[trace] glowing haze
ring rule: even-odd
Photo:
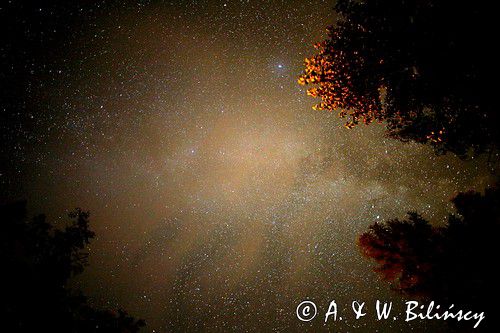
[[[429,148],[385,139],[381,125],[345,130],[336,115],[311,110],[314,103],[296,83],[304,57],[313,52],[312,43],[321,39],[324,28],[331,22],[332,2],[311,0],[279,2],[257,1],[151,4],[98,7],[76,34],[67,36],[51,54],[47,67],[54,70],[37,75],[29,104],[33,107],[36,126],[30,134],[31,143],[12,161],[21,181],[2,184],[11,198],[26,197],[33,212],[45,212],[56,220],[76,205],[91,211],[91,224],[98,236],[91,246],[91,264],[78,283],[97,305],[121,307],[148,322],[148,329],[159,332],[204,330],[211,331],[276,329],[300,331],[312,325],[323,328],[321,320],[311,324],[299,323],[295,317],[295,306],[308,297],[324,307],[331,298],[345,304],[352,300],[399,299],[373,272],[356,248],[356,236],[374,221],[402,216],[409,210],[417,210],[439,224],[451,209],[448,200],[458,191],[473,188],[481,189],[489,182],[484,161],[461,161],[451,156],[436,157]],[[344,328],[371,327],[369,320],[343,323]],[[383,323],[395,329],[405,322]]]

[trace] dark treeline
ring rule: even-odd
[[[88,257],[87,246],[95,234],[89,229],[89,214],[78,209],[70,214],[70,221],[64,229],[57,229],[47,222],[43,214],[29,220],[26,215],[26,201],[0,206],[0,224],[1,228],[0,239],[0,259],[4,267],[0,310],[3,319],[0,325],[0,330],[6,332],[117,332],[138,332],[144,321],[135,319],[122,310],[108,311],[94,308],[87,302],[87,298],[78,291],[68,288],[68,279],[83,272]]]

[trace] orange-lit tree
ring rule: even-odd
[[[305,70],[298,80],[301,85],[312,85],[307,94],[322,100],[313,108],[338,112],[340,117],[347,119],[345,126],[351,128],[361,123],[386,122],[388,135],[403,141],[413,141],[432,144],[438,152],[452,152],[460,156],[496,150],[499,139],[496,127],[498,116],[493,103],[493,88],[488,80],[489,69],[495,60],[491,53],[489,44],[484,41],[488,33],[491,11],[490,5],[483,2],[472,7],[467,3],[445,0],[404,1],[400,0],[339,0],[336,6],[339,21],[328,29],[328,39],[315,45],[318,52],[305,60]]]

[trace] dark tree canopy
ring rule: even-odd
[[[1,310],[3,320],[0,324],[0,330],[8,332],[137,332],[145,323],[141,320],[137,320],[121,310],[114,312],[96,309],[90,306],[83,295],[68,288],[67,283],[71,277],[82,272],[87,262],[88,255],[86,248],[94,234],[89,228],[88,222],[89,214],[79,209],[70,214],[70,223],[63,229],[56,229],[47,222],[44,215],[37,216],[30,220],[26,216],[26,202],[20,202],[0,207],[0,224],[2,232],[0,234],[0,257],[4,268],[2,289]]]
[[[493,2],[479,2],[471,6],[470,2],[446,0],[339,0],[336,6],[339,19],[335,26],[328,27],[328,39],[316,45],[318,53],[305,61],[305,70],[298,83],[316,85],[308,90],[309,95],[322,99],[315,109],[334,111],[347,118],[346,127],[350,128],[360,123],[386,122],[388,135],[403,141],[413,141],[432,144],[438,153],[451,152],[464,157],[471,153],[481,153],[498,149],[498,116],[493,103],[493,75],[491,71],[496,63],[492,53],[492,35]]]
[[[364,255],[375,260],[378,264],[376,271],[385,279],[392,282],[395,289],[411,296],[423,296],[439,301],[463,305],[467,307],[473,307],[491,314],[496,310],[496,299],[491,295],[497,295],[499,291],[497,277],[494,271],[498,261],[498,239],[500,235],[500,190],[496,188],[486,190],[484,196],[476,192],[459,193],[452,201],[456,208],[456,213],[449,216],[446,227],[432,227],[429,222],[416,213],[409,213],[407,219],[402,221],[397,219],[371,225],[368,231],[360,236],[359,245]]]

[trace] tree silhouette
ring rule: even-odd
[[[335,8],[339,18],[335,26],[328,27],[328,39],[315,45],[318,50],[317,54],[305,60],[305,69],[299,80],[299,84],[313,84],[307,93],[322,100],[313,108],[339,112],[339,116],[347,118],[346,127],[350,128],[360,123],[386,122],[388,135],[403,141],[413,141],[432,144],[440,154],[449,151],[463,157],[471,153],[480,153],[497,149],[499,140],[497,127],[498,117],[493,101],[493,76],[491,69],[496,62],[491,52],[491,41],[486,39],[491,30],[493,8],[486,2],[475,3],[446,0],[364,0],[339,0]]]
[[[2,289],[1,312],[4,318],[0,324],[1,330],[7,332],[132,332],[138,332],[140,327],[144,326],[144,322],[133,318],[123,311],[114,312],[96,309],[90,306],[83,295],[68,288],[67,283],[71,277],[82,272],[87,262],[88,252],[84,250],[94,236],[88,225],[89,213],[78,209],[69,214],[70,222],[62,229],[57,229],[47,222],[44,215],[37,216],[30,220],[26,216],[26,202],[17,202],[13,204],[0,206],[0,217],[2,232],[0,236],[0,257],[4,267]]]
[[[359,237],[359,246],[364,255],[375,260],[378,265],[375,270],[386,280],[391,281],[395,289],[411,296],[422,296],[449,303],[460,304],[484,311],[490,310],[490,314],[495,310],[496,302],[491,296],[499,293],[496,275],[491,272],[496,264],[498,252],[497,244],[500,230],[500,190],[496,187],[486,190],[484,196],[476,192],[459,193],[453,200],[457,213],[451,214],[445,227],[432,227],[429,222],[416,213],[408,213],[408,219],[402,221],[397,219],[371,225],[368,231]]]

